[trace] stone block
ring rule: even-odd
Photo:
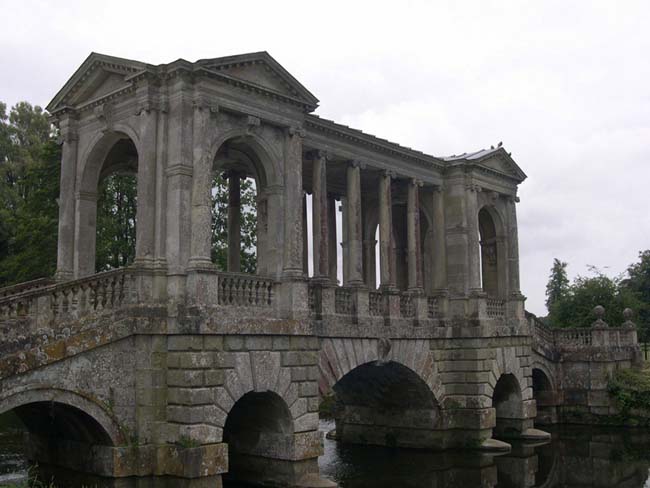
[[[307,397],[314,397],[318,395],[318,382],[304,382],[300,383],[300,396]]]
[[[286,350],[290,349],[290,337],[286,336],[274,336],[272,342],[272,348],[275,350]]]
[[[189,335],[180,335],[178,336],[170,336],[168,340],[168,349],[171,351],[188,351],[190,350],[199,351],[203,349],[203,337],[196,335],[187,336]]]
[[[168,386],[190,387],[197,386],[203,386],[204,376],[202,370],[169,370],[167,376],[167,382]]]
[[[218,370],[211,369],[204,372],[205,378],[204,382],[205,386],[223,386],[225,377],[224,370]]]
[[[244,337],[238,336],[226,336],[224,342],[224,351],[240,351],[244,349]]]
[[[208,335],[204,337],[204,350],[221,351],[223,350],[224,344],[223,336],[214,336]]]
[[[250,351],[257,350],[268,350],[272,349],[273,340],[272,336],[247,336],[245,339],[245,348]]]

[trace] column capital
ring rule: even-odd
[[[465,187],[466,190],[472,192],[479,193],[483,191],[483,189],[480,185],[471,183],[470,184],[466,184]]]
[[[245,173],[236,170],[230,169],[231,170],[227,170],[222,173],[222,178],[225,179],[235,178],[239,178],[241,179],[245,177]]]
[[[153,112],[167,113],[169,109],[168,102],[158,99],[153,99],[147,98],[138,102],[138,103],[134,112],[134,115],[139,116],[143,114],[147,114]]]
[[[381,174],[383,177],[387,177],[391,179],[395,179],[397,176],[397,172],[396,174],[395,170],[389,169],[385,169],[387,170],[382,170]]]
[[[192,101],[192,105],[195,110],[202,111],[207,111],[210,113],[218,114],[220,110],[219,105],[210,100],[204,95],[196,95]]]
[[[308,160],[324,160],[326,161],[331,159],[329,154],[327,151],[319,149],[314,149],[314,150],[307,151],[306,156]]]
[[[356,159],[353,159],[348,161],[349,167],[354,168],[365,169],[366,167],[366,163],[360,160]]]
[[[300,138],[304,138],[306,136],[306,132],[302,126],[291,126],[286,128],[286,133],[289,137],[293,137],[296,136]]]
[[[420,187],[424,186],[423,185],[423,181],[419,179],[414,178],[410,178],[409,180],[409,184],[413,186]]]
[[[436,193],[443,193],[445,189],[444,185],[440,184],[441,185],[434,185],[432,186],[432,190]]]

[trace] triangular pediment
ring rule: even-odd
[[[92,53],[75,72],[70,79],[47,106],[47,110],[51,113],[64,106],[80,106],[87,102],[130,85],[126,78],[144,69],[146,65],[140,62],[96,53]]]
[[[222,74],[288,97],[296,99],[301,101],[314,110],[318,104],[318,99],[266,52],[260,52],[219,58],[199,60],[196,64],[207,70],[218,72]]]
[[[509,176],[518,180],[522,181],[527,177],[521,169],[514,161],[510,155],[502,148],[498,148],[500,149],[489,154],[478,160],[478,165],[499,173]]]

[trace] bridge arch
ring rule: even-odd
[[[321,393],[334,392],[337,404],[334,412],[337,436],[342,442],[423,448],[440,448],[444,442],[440,431],[443,411],[440,407],[441,388],[430,353],[426,348],[428,341],[395,341],[363,339],[324,339],[319,363]]]
[[[110,413],[95,401],[83,395],[67,390],[37,387],[15,391],[10,391],[0,396],[0,415],[12,411],[16,413],[30,433],[40,436],[61,438],[96,445],[119,446],[125,444],[126,440],[118,423]]]
[[[532,391],[536,404],[537,414],[535,422],[541,424],[553,424],[558,422],[557,406],[559,403],[557,383],[554,376],[546,365],[536,360],[532,366]]]

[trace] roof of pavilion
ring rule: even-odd
[[[153,74],[159,76],[169,75],[176,70],[183,70],[216,78],[221,81],[301,107],[307,113],[307,123],[314,127],[332,132],[342,137],[409,159],[438,166],[454,166],[458,164],[476,164],[501,173],[520,182],[527,177],[502,145],[470,153],[441,157],[433,156],[320,117],[311,113],[317,108],[319,101],[312,93],[285,69],[266,51],[199,60],[194,63],[181,59],[167,64],[153,65],[133,60],[96,53],[92,52],[45,108],[52,114],[69,107],[87,106],[124,90],[132,85],[133,80],[142,75]]]

